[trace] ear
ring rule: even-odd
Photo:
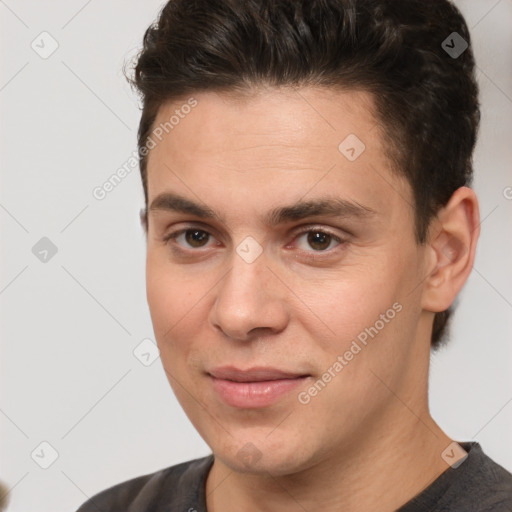
[[[146,208],[142,208],[139,213],[139,214],[141,225],[146,236],[147,236],[147,230],[148,226],[147,225],[147,210]]]
[[[468,278],[473,266],[480,229],[479,210],[477,197],[473,190],[467,187],[461,187],[455,191],[446,206],[441,209],[431,225],[428,236],[429,264],[430,271],[423,288],[422,301],[423,309],[432,312],[440,312],[449,308],[462,288]]]

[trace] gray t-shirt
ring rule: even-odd
[[[449,468],[425,489],[415,497],[399,508],[397,512],[512,512],[512,474],[496,463],[485,454],[478,443],[474,442],[459,443],[469,454],[458,468]],[[97,494],[84,503],[76,512],[207,512],[205,490],[206,479],[214,459],[213,454],[203,458],[189,461],[120,483]]]

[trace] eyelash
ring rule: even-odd
[[[330,236],[332,240],[333,240],[339,244],[331,249],[315,251],[313,250],[309,251],[301,250],[301,252],[305,253],[309,256],[320,257],[324,254],[331,255],[336,249],[347,243],[347,240],[340,237],[329,231],[324,228],[309,226],[294,234],[294,240],[308,233],[319,233]],[[187,253],[200,252],[201,248],[196,249],[192,248],[188,249],[184,249],[176,243],[177,237],[189,231],[198,230],[212,237],[213,235],[205,229],[191,226],[169,233],[162,238],[162,242],[167,245],[172,239],[174,242],[173,250],[181,253]]]

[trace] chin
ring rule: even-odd
[[[299,472],[313,465],[314,454],[305,452],[304,445],[311,447],[304,439],[299,439],[295,442],[290,442],[290,436],[283,435],[271,439],[266,433],[259,436],[244,436],[233,442],[233,438],[226,439],[226,443],[219,450],[212,449],[216,457],[232,470],[241,473],[250,473],[256,475],[262,475],[283,476]]]

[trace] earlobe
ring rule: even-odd
[[[428,311],[437,312],[446,310],[453,302],[469,276],[473,265],[480,228],[478,201],[473,190],[467,187],[461,187],[455,191],[447,205],[441,209],[432,224],[429,236],[429,244],[433,260],[432,269],[425,283],[423,295],[423,308]]]

